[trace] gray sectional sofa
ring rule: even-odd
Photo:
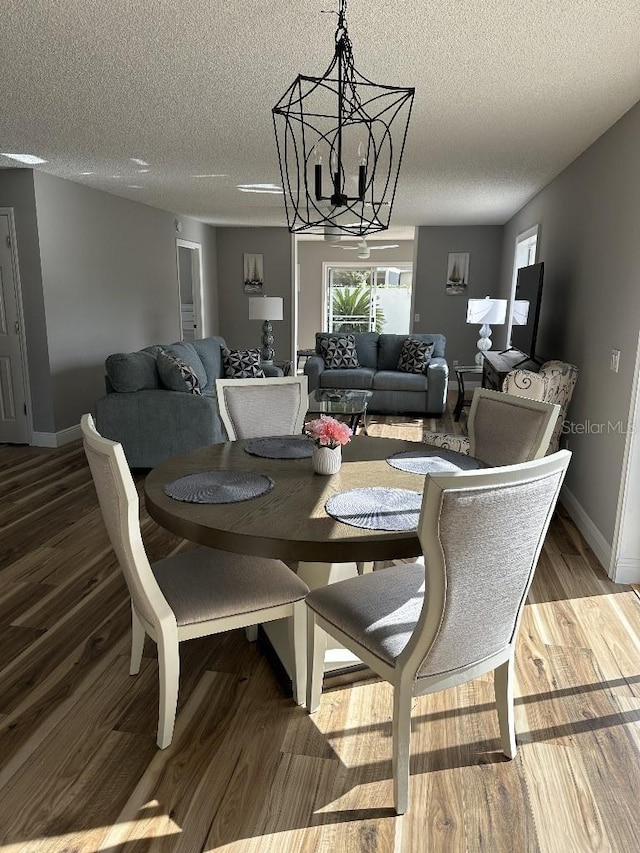
[[[222,337],[214,336],[193,341],[151,346],[135,353],[119,353],[109,356],[106,361],[106,396],[96,401],[95,411],[97,430],[104,436],[121,443],[131,468],[151,468],[170,457],[203,446],[226,441],[226,435],[220,419],[216,395],[215,380],[224,376],[221,349],[227,345]],[[166,388],[158,372],[157,357],[162,350],[177,356],[192,368],[198,377],[202,392],[202,396]],[[283,375],[281,370],[264,366],[266,375]]]
[[[326,333],[316,333],[316,354],[306,360],[304,371],[308,378],[310,392],[318,388],[331,388],[369,390],[373,393],[367,409],[372,412],[385,413],[415,413],[441,415],[445,409],[448,381],[448,367],[445,357],[446,338],[440,334],[419,334],[403,335],[370,332],[353,334],[360,367],[345,369],[326,369],[319,344],[322,338],[339,336]],[[397,367],[404,341],[407,337],[434,343],[434,349],[426,374],[398,372]]]

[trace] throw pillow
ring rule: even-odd
[[[355,344],[355,337],[352,335],[342,335],[338,336],[322,338],[319,343],[320,353],[327,369],[352,369],[360,367]]]
[[[264,378],[265,374],[261,366],[260,355],[260,349],[244,350],[231,350],[226,348],[222,348],[222,355],[225,378]]]
[[[414,373],[419,374],[426,373],[434,347],[434,343],[408,338],[404,341],[396,369],[401,372]]]
[[[182,392],[190,393],[196,395],[202,395],[200,383],[196,374],[192,367],[176,356],[168,353],[163,350],[158,353],[156,362],[159,376],[163,384],[167,389]]]

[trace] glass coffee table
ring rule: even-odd
[[[368,390],[336,389],[325,388],[317,389],[309,394],[308,413],[312,414],[341,415],[350,417],[349,425],[355,435],[362,416],[364,419],[364,430],[366,434],[366,416],[367,406],[373,392]]]

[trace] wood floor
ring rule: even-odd
[[[139,677],[128,676],[129,612],[125,587],[106,537],[80,443],[55,450],[0,446],[0,849],[4,851],[224,851],[228,853],[259,851],[372,851],[406,853],[461,851],[578,853],[640,850],[640,600],[632,589],[611,584],[564,511],[556,513],[525,612],[518,645],[516,719],[519,753],[507,762],[500,752],[491,676],[414,702],[410,812],[402,818],[393,817],[391,771],[391,690],[374,679],[325,691],[319,712],[312,717],[283,696],[260,650],[240,632],[188,642],[182,648],[182,672],[176,734],[172,747],[160,753],[155,746],[158,695],[155,648],[149,643]],[[155,525],[143,512],[143,536],[152,560],[187,546]],[[371,433],[420,438],[420,421],[371,424]]]

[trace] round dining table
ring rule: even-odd
[[[343,463],[338,473],[328,476],[314,474],[311,458],[293,459],[272,459],[251,455],[245,451],[246,441],[241,440],[208,446],[165,461],[150,472],[145,481],[146,506],[151,517],[163,527],[189,540],[226,551],[280,559],[284,561],[318,561],[328,563],[351,561],[378,561],[419,556],[421,549],[416,531],[386,531],[357,528],[338,521],[327,514],[324,503],[334,494],[359,487],[378,486],[406,489],[422,492],[426,476],[397,470],[386,462],[387,457],[397,452],[426,448],[422,443],[381,437],[357,436],[342,448]],[[275,481],[272,491],[251,500],[226,504],[198,504],[179,501],[167,496],[163,490],[165,484],[189,474],[214,470],[260,473]]]
[[[276,459],[253,455],[245,451],[246,441],[240,440],[204,447],[167,460],[152,470],[145,480],[145,497],[148,514],[161,526],[190,541],[225,551],[279,559],[290,565],[311,589],[371,570],[374,562],[421,556],[422,551],[416,530],[388,531],[355,527],[331,517],[325,509],[326,500],[338,493],[369,486],[411,490],[422,494],[426,475],[399,470],[386,461],[391,455],[405,451],[439,451],[420,442],[358,435],[342,448],[342,466],[336,474],[325,476],[314,473],[311,458]],[[243,472],[265,475],[274,482],[271,490],[253,499],[223,504],[189,503],[169,497],[164,491],[165,485],[186,476],[211,471]],[[291,642],[285,626],[280,621],[264,624],[263,630],[289,676],[292,671]],[[358,664],[358,659],[330,639],[325,662],[325,671],[343,670]],[[464,457],[465,467],[469,467],[469,457]]]

